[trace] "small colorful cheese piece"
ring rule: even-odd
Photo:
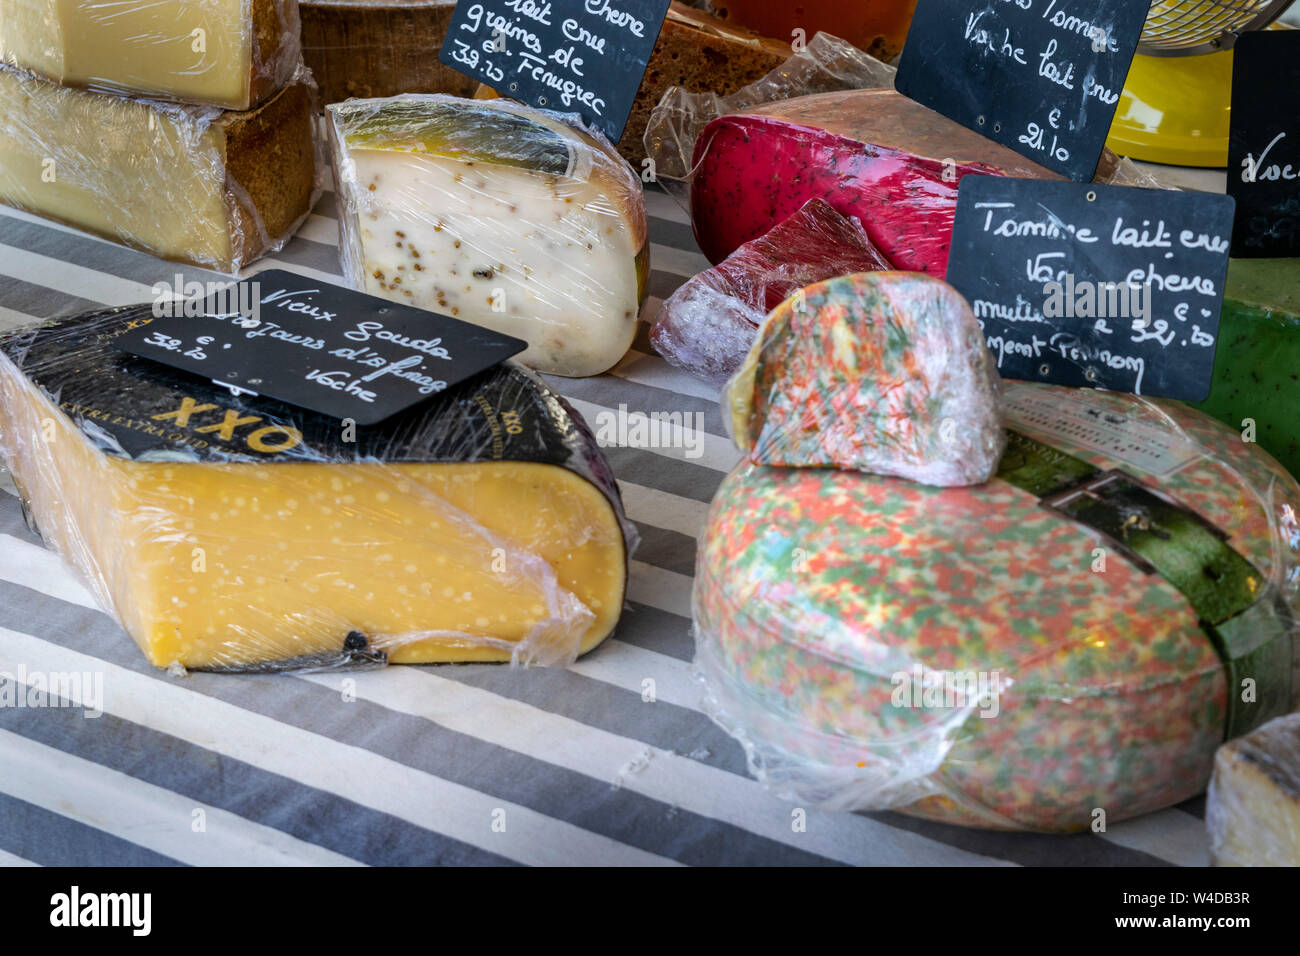
[[[1274,719],[1246,736],[1227,743],[1217,753],[1206,808],[1206,822],[1210,842],[1211,862],[1218,866],[1300,866],[1300,713]]]
[[[722,262],[683,284],[662,306],[650,336],[653,346],[668,362],[721,386],[741,365],[752,344],[756,330],[768,313],[794,292],[814,282],[847,274],[888,270],[891,266],[867,236],[859,220],[842,216],[822,199],[811,199],[802,208],[761,237],[743,245]]]
[[[1006,443],[998,408],[999,380],[978,323],[964,299],[944,281],[913,273],[879,272],[840,277],[811,285],[790,297],[769,315],[742,368],[727,385],[725,399],[736,444],[757,463],[798,467],[833,467],[907,478],[936,486],[972,485],[987,481],[996,469]]]
[[[369,293],[452,316],[526,340],[530,346],[518,360],[537,370],[567,376],[590,376],[605,371],[620,360],[632,343],[648,270],[646,215],[640,180],[605,140],[570,126],[553,114],[505,101],[411,94],[384,99],[352,100],[328,106],[332,158],[341,206],[339,216],[344,272],[351,284]]]

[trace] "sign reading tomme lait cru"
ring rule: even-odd
[[[1234,49],[1227,191],[1238,201],[1232,255],[1251,258],[1300,256],[1300,31],[1280,30],[1245,34],[1238,39]]]
[[[896,90],[1046,167],[1079,182],[1093,179],[1150,5],[1150,0],[919,0],[895,81]]]
[[[240,395],[264,396],[360,425],[371,425],[424,401],[526,349],[526,342],[463,321],[279,270],[267,270],[245,281],[191,299],[154,302],[153,315],[116,338],[113,343],[123,351],[201,376]]]
[[[668,0],[463,0],[457,4],[438,58],[441,62],[488,85],[500,94],[535,107],[578,114],[615,144],[619,141],[670,4]]]
[[[1099,388],[1190,401],[1204,401],[1210,390],[1234,211],[1234,199],[1223,195],[969,175],[961,181],[947,279],[970,303],[1003,378]]]

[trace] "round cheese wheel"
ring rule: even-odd
[[[997,478],[972,488],[941,488],[850,471],[764,467],[745,462],[725,479],[713,502],[698,558],[694,600],[698,667],[707,684],[709,713],[745,745],[753,772],[780,794],[834,809],[899,809],[936,820],[977,826],[1066,832],[1154,811],[1202,791],[1223,736],[1277,709],[1291,709],[1300,582],[1300,489],[1279,465],[1241,435],[1180,404],[1114,393],[1007,383],[1006,414],[1013,441]],[[1024,478],[1026,448],[1042,468],[1107,475],[1124,487],[1178,506],[1174,521],[1160,507],[1130,507],[1109,536],[1077,519]],[[1233,561],[1202,567],[1161,524],[1178,527]],[[1133,550],[1140,536],[1160,554],[1158,571]],[[1219,629],[1202,618],[1208,605],[1229,608]],[[1215,580],[1228,565],[1247,571],[1238,581]],[[1237,605],[1215,602],[1235,588]]]

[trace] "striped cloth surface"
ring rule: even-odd
[[[0,707],[0,864],[391,865],[395,864],[794,865],[1201,865],[1207,861],[1202,799],[1092,834],[1065,837],[975,831],[918,821],[896,813],[804,813],[767,793],[748,775],[741,748],[699,711],[700,692],[689,671],[693,650],[689,611],[695,548],[712,494],[738,456],[725,437],[715,390],[666,365],[648,346],[644,322],[634,348],[612,373],[586,380],[550,379],[589,421],[601,410],[702,413],[707,433],[700,448],[606,448],[642,543],[632,562],[627,608],[613,638],[566,670],[479,665],[392,667],[373,672],[295,676],[171,675],[148,665],[130,637],[99,609],[79,579],[26,528],[12,483],[0,472],[0,675],[72,672],[103,674],[103,714],[94,718],[73,707]],[[0,206],[0,329],[95,307],[151,301],[154,282],[221,280],[216,274],[169,263]],[[665,193],[648,191],[653,273],[645,320],[682,281],[709,265],[694,244],[688,218]],[[287,248],[249,269],[283,268],[313,279],[339,280],[335,197],[328,190]],[[654,680],[654,701],[642,699],[646,680]],[[355,681],[354,695],[340,693],[344,679]]]

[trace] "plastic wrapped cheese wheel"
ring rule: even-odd
[[[833,809],[899,809],[934,820],[983,827],[1069,832],[1167,807],[1204,789],[1218,744],[1292,708],[1300,559],[1300,487],[1257,446],[1186,406],[1120,394],[1013,383],[1005,388],[1008,450],[994,480],[970,488],[934,488],[902,479],[828,469],[786,469],[743,463],[726,478],[715,497],[698,555],[694,604],[699,668],[710,714],[745,746],[754,775],[780,795]]]

